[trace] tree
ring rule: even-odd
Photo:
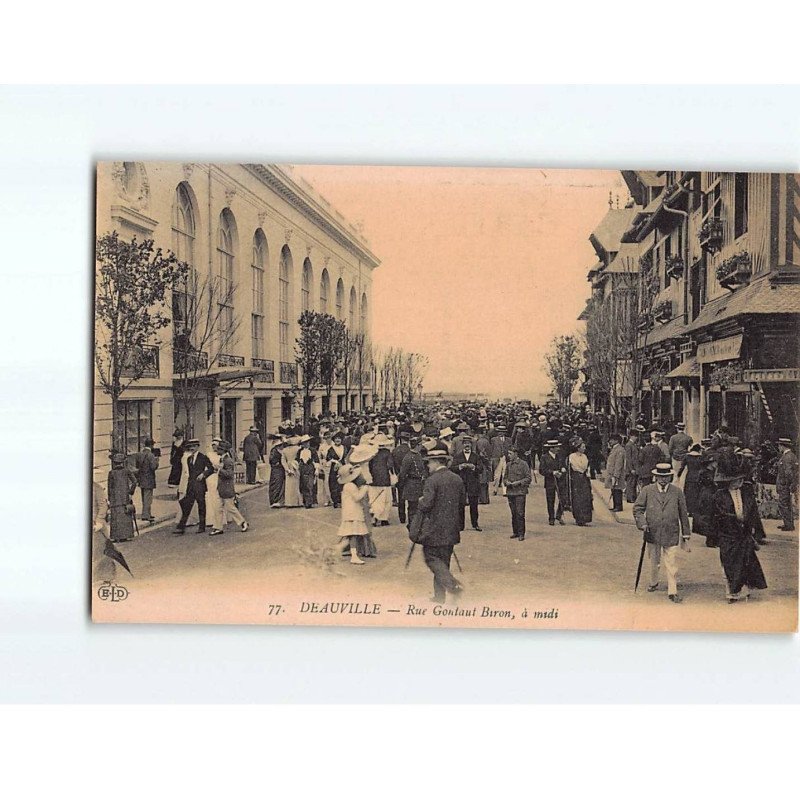
[[[546,355],[546,365],[545,370],[553,384],[556,395],[561,405],[569,405],[571,401],[571,396],[579,375],[580,360],[578,339],[572,335],[554,337],[551,342],[550,350]]]
[[[165,310],[165,302],[171,288],[186,277],[188,266],[169,251],[165,255],[160,248],[156,249],[152,239],[123,241],[115,230],[96,239],[97,278],[95,304],[95,364],[100,385],[112,401],[112,450],[121,452],[123,448],[123,433],[118,414],[118,403],[123,392],[157,363],[159,345],[155,342],[158,331],[168,326],[171,320]]]
[[[330,410],[330,403],[333,387],[341,370],[344,359],[344,353],[347,342],[347,330],[344,322],[331,317],[332,323],[329,324],[330,329],[322,342],[321,362],[320,367],[321,381],[325,389],[328,400],[328,409]]]
[[[345,327],[341,348],[340,366],[339,373],[345,391],[344,396],[344,409],[349,411],[351,381],[352,377],[352,370],[356,355],[356,341],[354,336],[350,330]]]
[[[354,350],[354,368],[356,371],[356,381],[359,391],[359,398],[363,398],[363,391],[365,380],[365,371],[371,366],[372,360],[372,347],[367,335],[364,331],[360,331],[353,336]]]
[[[311,405],[313,398],[313,392],[322,385],[322,360],[325,347],[323,343],[324,332],[326,328],[326,317],[334,319],[329,315],[308,310],[303,312],[298,320],[300,331],[295,344],[295,362],[297,366],[297,389],[302,392],[303,402],[303,429],[308,430]]]
[[[214,389],[213,372],[224,366],[229,366],[236,362],[243,366],[243,358],[230,355],[238,340],[240,317],[234,314],[235,284],[222,280],[218,276],[206,275],[200,280],[196,270],[190,269],[183,280],[174,286],[172,296],[174,327],[173,350],[173,379],[176,404],[181,412],[187,437],[193,435],[194,422],[193,415],[196,402],[206,399]],[[211,406],[206,402],[207,409]]]

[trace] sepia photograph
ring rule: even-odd
[[[798,630],[798,445],[800,415],[800,175],[758,172],[207,163],[145,160],[97,162],[94,294],[91,552],[91,614],[94,622],[672,631],[791,632]]]

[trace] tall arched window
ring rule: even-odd
[[[311,295],[312,273],[312,266],[310,261],[307,257],[303,264],[302,278],[301,295],[301,311],[307,311],[311,310]]]
[[[226,351],[232,341],[234,334],[234,298],[235,288],[234,281],[235,259],[235,222],[232,214],[229,209],[224,209],[220,215],[217,242],[217,285],[215,291],[219,312],[217,329],[219,338],[219,347],[221,351]]]
[[[181,182],[176,189],[172,218],[172,249],[179,260],[187,262],[190,268],[185,280],[173,290],[172,305],[174,333],[176,337],[191,334],[194,326],[190,318],[193,316],[194,301],[196,290],[196,271],[194,267],[194,248],[196,232],[196,220],[192,200],[187,186]],[[183,342],[178,348],[188,346],[188,342]]]
[[[279,336],[280,358],[281,362],[289,362],[290,347],[289,342],[291,303],[291,287],[292,257],[288,246],[284,245],[281,251],[279,271]]]
[[[265,278],[265,273],[268,262],[268,250],[266,238],[262,230],[258,229],[255,234],[253,242],[251,271],[252,275],[252,306],[251,329],[252,358],[256,359],[265,358],[265,343],[264,339],[265,323],[265,298],[264,294]]]
[[[365,293],[363,293],[361,298],[360,321],[360,332],[367,332],[367,297]]]
[[[349,302],[349,307],[348,326],[351,333],[355,333],[356,310],[357,302],[357,297],[355,288],[351,287]]]
[[[330,281],[327,269],[323,269],[323,270],[320,282],[320,312],[328,314],[328,300],[330,292]]]
[[[342,279],[338,279],[336,293],[336,318],[339,320],[343,320],[344,308],[344,285]]]

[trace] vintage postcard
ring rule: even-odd
[[[797,630],[798,572],[797,496],[800,362],[800,175],[755,173],[298,165],[119,161],[97,164],[91,619],[105,623],[136,622],[477,628],[788,632]]]

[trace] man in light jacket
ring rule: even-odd
[[[672,483],[674,472],[670,463],[658,463],[652,471],[655,481],[643,487],[634,505],[634,517],[638,528],[644,532],[651,569],[651,576],[647,591],[652,592],[658,589],[660,562],[664,563],[668,584],[668,597],[672,602],[681,603],[682,599],[678,592],[677,557],[678,545],[687,550],[691,530],[683,491]]]

